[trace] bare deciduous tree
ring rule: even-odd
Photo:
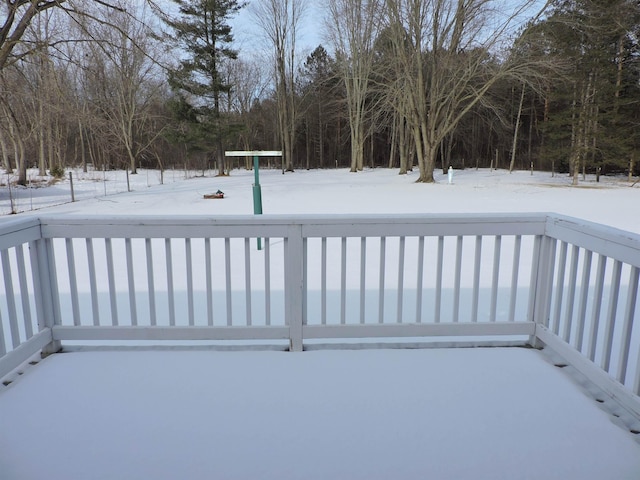
[[[283,151],[283,171],[293,169],[293,152],[297,119],[295,87],[296,82],[297,60],[296,42],[300,23],[305,13],[305,0],[258,0],[252,7],[252,15],[273,48],[275,85],[278,110],[278,121]]]
[[[523,0],[508,14],[501,14],[491,8],[499,3],[492,0],[385,0],[395,55],[400,67],[401,75],[397,88],[403,88],[408,102],[408,113],[407,118],[414,139],[420,170],[419,182],[432,182],[437,156],[443,142],[465,116],[499,80],[510,77],[529,82],[536,77],[536,66],[518,56],[499,58],[501,44],[521,13],[534,4],[533,0]]]
[[[369,88],[375,52],[373,48],[381,26],[380,9],[382,2],[378,0],[329,0],[328,5],[328,15],[327,29],[334,43],[339,68],[345,85],[347,98],[347,107],[351,136],[351,172],[355,172],[363,169],[364,161],[365,126],[371,109],[376,108],[372,102],[368,102]]]
[[[24,36],[34,20],[44,12],[53,9],[62,11],[74,17],[86,16],[92,18],[92,9],[98,6],[106,7],[114,11],[126,12],[125,9],[108,0],[7,0],[0,5],[0,18],[4,17],[4,21],[0,25],[0,70],[40,49],[42,45],[37,42],[25,41]],[[57,42],[71,40],[69,39],[58,39]]]
[[[225,64],[226,68],[225,73],[228,77],[228,83],[235,86],[228,93],[226,110],[235,115],[241,120],[245,128],[238,132],[240,142],[244,150],[253,150],[257,137],[257,129],[256,120],[251,114],[251,110],[257,100],[263,97],[269,83],[269,75],[263,64],[257,58],[245,60],[239,60]],[[245,168],[250,169],[252,165],[251,160],[248,156],[245,160]]]
[[[157,48],[145,25],[146,9],[143,5],[137,15],[142,22],[133,20],[131,16],[118,11],[110,13],[109,25],[94,22],[83,27],[91,37],[103,39],[90,44],[90,57],[92,66],[101,66],[103,72],[95,72],[98,76],[97,81],[104,82],[106,88],[97,89],[106,97],[100,98],[97,106],[107,120],[106,125],[114,139],[123,147],[128,159],[129,167],[132,174],[137,173],[137,166],[140,155],[159,132],[150,136],[141,134],[149,120],[152,103],[161,88],[162,74],[151,57],[158,56]],[[118,29],[113,29],[110,25],[117,25]]]

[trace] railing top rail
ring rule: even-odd
[[[550,214],[547,219],[545,233],[551,237],[621,261],[640,268],[640,235],[623,230],[571,217],[554,214]]]
[[[412,214],[390,215],[386,214],[326,215],[258,215],[207,216],[203,215],[171,216],[135,215],[131,216],[83,215],[46,215],[3,219],[0,223],[0,248],[6,248],[40,238],[72,238],[76,237],[111,238],[177,237],[211,236],[211,228],[216,227],[216,236],[286,236],[288,228],[300,226],[304,237],[400,235],[546,235],[636,266],[640,267],[640,235],[626,231],[567,216],[547,213],[497,213],[485,214]]]
[[[209,236],[213,226],[217,229],[216,235],[279,236],[286,235],[288,228],[301,226],[303,237],[328,236],[421,235],[464,235],[543,234],[547,214],[416,214],[394,215],[284,215],[202,216],[46,216],[41,218],[43,236],[52,238],[59,237],[89,236],[99,238],[174,236]]]
[[[236,225],[241,224],[307,224],[311,223],[322,224],[350,224],[355,221],[359,223],[422,223],[426,222],[447,224],[468,222],[477,223],[494,223],[545,222],[550,213],[530,213],[438,213],[416,214],[274,214],[252,215],[130,215],[49,215],[41,216],[39,221],[43,224],[58,225],[62,224],[71,225],[114,223],[115,224],[138,224],[142,222],[146,224],[169,225],[177,224],[181,225],[220,224]]]
[[[42,217],[42,235],[46,238],[148,238],[269,237],[273,238],[290,236],[292,228],[299,228],[302,237],[343,237],[389,236],[484,235],[543,235],[547,214],[416,214],[410,215],[271,215],[213,216],[197,215],[189,216],[58,216]]]
[[[41,222],[40,218],[31,216],[13,216],[9,217],[6,217],[0,220],[0,236],[8,233],[12,233],[16,231],[24,230],[35,226],[39,226]]]
[[[12,218],[4,220],[0,222],[0,250],[4,249],[41,238],[40,221],[37,217],[23,217],[21,218]]]

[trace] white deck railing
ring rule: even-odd
[[[288,340],[291,350],[298,351],[311,339],[386,337],[418,337],[491,338],[513,336],[551,347],[640,418],[640,326],[635,322],[640,262],[640,236],[560,216],[544,214],[502,215],[481,215],[184,217],[53,217],[8,219],[0,224],[0,378],[39,351],[56,352],[65,341]],[[262,238],[263,249],[258,251],[255,239]]]

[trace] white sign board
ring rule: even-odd
[[[277,157],[282,156],[282,151],[225,151],[225,156],[232,157],[253,157],[257,156],[272,157]]]

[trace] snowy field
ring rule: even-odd
[[[26,370],[7,387],[0,387],[0,480],[61,479],[289,479],[385,479],[389,478],[434,479],[640,479],[640,448],[639,427],[615,406],[587,385],[568,368],[557,368],[545,352],[519,348],[487,349],[369,350],[325,350],[304,352],[176,350],[126,351],[80,351],[52,356]],[[355,213],[552,212],[570,215],[640,233],[640,184],[633,186],[622,179],[589,180],[572,189],[569,177],[540,173],[476,170],[457,171],[451,186],[440,173],[435,185],[416,184],[417,172],[400,177],[395,170],[377,169],[350,175],[347,171],[300,171],[283,175],[277,170],[260,170],[264,213]],[[144,172],[130,177],[131,193],[100,194],[98,181],[75,183],[77,202],[44,208],[52,189],[33,189],[25,215],[55,214],[162,215],[198,214],[225,215],[251,214],[253,173],[235,170],[229,178],[201,177],[151,184],[158,172]],[[51,187],[60,199],[69,193],[67,180]],[[0,189],[0,211],[10,210],[5,187]],[[224,190],[224,200],[205,200],[202,195]],[[98,191],[97,195],[77,196],[82,189]]]
[[[551,176],[548,172],[515,171],[511,174],[504,170],[470,169],[455,172],[453,185],[447,184],[447,176],[436,170],[437,183],[432,185],[416,184],[417,171],[401,176],[393,169],[377,169],[351,174],[346,170],[301,170],[283,175],[280,170],[261,169],[260,174],[264,213],[282,214],[305,213],[428,213],[554,212],[577,217],[640,233],[640,218],[637,214],[637,206],[640,199],[640,182],[634,185],[626,181],[626,177],[601,177],[599,184],[590,176],[577,187],[571,187],[571,179],[566,175]],[[33,213],[88,213],[116,215],[147,214],[157,215],[182,214],[236,215],[253,213],[252,188],[254,172],[235,169],[229,178],[215,178],[211,172],[204,178],[201,172],[167,171],[164,175],[164,185],[159,185],[160,172],[140,170],[139,174],[128,176],[131,193],[127,193],[126,177],[122,171],[108,172],[74,173],[74,189],[77,202],[70,203],[69,178],[50,187],[16,190],[18,210]],[[10,213],[10,204],[7,187],[0,189],[0,213]],[[204,200],[202,196],[219,190],[225,191],[224,201]],[[52,203],[68,202],[55,208],[43,208]]]

